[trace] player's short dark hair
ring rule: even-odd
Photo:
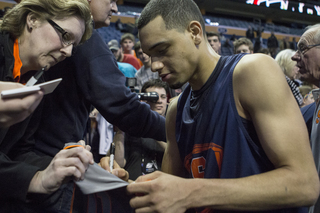
[[[175,29],[180,32],[184,32],[188,26],[191,21],[197,21],[201,24],[203,31],[205,37],[205,25],[202,14],[201,14],[200,10],[196,4],[193,0],[151,0],[145,7],[141,13],[138,22],[138,29],[140,29],[147,25],[151,21],[155,19],[156,17],[161,16],[163,19],[167,30]]]

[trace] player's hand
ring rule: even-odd
[[[130,204],[132,208],[134,208],[136,213],[148,212],[171,213],[182,213],[186,211],[189,207],[187,202],[185,202],[191,191],[188,190],[188,180],[161,172],[157,171],[150,174],[139,177],[135,182],[128,185],[127,190],[129,194],[138,195],[130,200]]]
[[[102,167],[104,169],[108,171],[121,179],[128,182],[129,180],[129,173],[118,165],[118,164],[114,159],[113,167],[114,167],[112,171],[113,172],[111,172],[109,164],[110,160],[110,157],[108,156],[101,158],[100,163],[97,164]]]
[[[43,92],[39,91],[22,98],[14,98],[0,99],[0,128],[3,128],[8,127],[14,124],[22,121],[28,117],[36,108],[42,99],[43,95]],[[15,89],[24,87],[23,85],[19,83],[7,82],[1,82],[0,80],[0,91],[12,89]]]
[[[29,192],[44,193],[50,194],[58,189],[63,183],[73,179],[77,181],[79,180],[83,180],[86,171],[89,165],[94,163],[92,154],[87,150],[81,147],[76,147],[71,149],[61,150],[53,159],[49,165],[45,170],[37,172],[33,178],[30,184],[29,188]]]

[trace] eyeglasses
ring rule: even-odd
[[[67,32],[56,23],[52,20],[51,19],[47,19],[48,23],[54,28],[61,34],[62,42],[64,45],[68,46],[73,44],[72,40],[71,42],[72,37],[71,37],[70,33]]]
[[[320,46],[320,44],[315,44],[313,45],[308,45],[301,47],[303,48],[298,47],[297,50],[297,52],[300,54],[298,55],[303,55],[308,51],[314,47],[319,46]]]

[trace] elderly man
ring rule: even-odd
[[[308,82],[313,84],[319,86],[320,80],[320,71],[319,73],[320,65],[320,24],[315,24],[317,25],[309,26],[305,32],[301,37],[298,43],[298,50],[291,59],[297,62],[297,66],[301,75],[301,79]],[[313,92],[314,99],[317,105],[315,113],[313,114],[311,136],[311,146],[313,155],[318,173],[320,173],[320,142],[320,128],[319,123],[320,117],[319,94],[319,89]],[[320,211],[320,200],[318,197],[317,203],[308,210],[312,213]],[[306,107],[312,107],[312,105]]]

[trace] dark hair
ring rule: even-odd
[[[141,44],[140,41],[137,41],[134,46],[134,50],[136,54],[137,56],[138,54],[137,53],[140,49],[141,48]]]
[[[268,54],[266,55],[270,54],[270,50],[269,52],[268,48],[263,48],[259,49],[257,53],[259,53]]]
[[[143,93],[145,93],[148,88],[153,87],[160,88],[164,88],[167,94],[168,94],[168,87],[167,83],[162,81],[163,80],[157,79],[152,79],[148,81],[143,84],[141,91]]]
[[[140,29],[147,25],[151,21],[155,19],[156,17],[161,16],[163,19],[167,30],[175,29],[180,32],[184,32],[188,26],[191,21],[197,21],[201,24],[204,37],[205,35],[205,24],[201,13],[196,3],[192,0],[151,0],[145,7],[141,13],[138,22],[138,29]]]
[[[210,37],[216,36],[218,39],[220,43],[221,38],[220,34],[216,32],[206,32],[207,38]]]

